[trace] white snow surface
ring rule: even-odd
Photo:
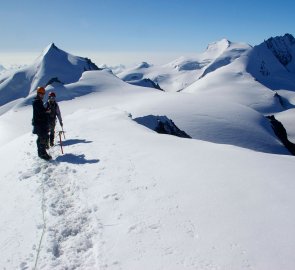
[[[294,92],[289,89],[281,89],[277,91],[284,99],[284,105],[279,101],[273,90],[255,80],[246,69],[248,61],[247,50],[237,58],[231,53],[226,56],[226,50],[234,45],[226,40],[208,46],[207,50],[214,59],[208,73],[181,92],[167,92],[131,85],[107,71],[85,71],[79,79],[66,84],[55,84],[46,88],[47,92],[55,90],[64,121],[63,155],[56,137],[56,146],[49,150],[54,160],[47,162],[37,158],[36,136],[31,133],[32,100],[34,92],[0,107],[0,153],[1,159],[0,182],[0,265],[2,269],[121,269],[125,270],[152,269],[189,269],[253,269],[257,270],[282,269],[290,270],[295,268],[294,159],[276,137],[265,115],[273,114],[286,126],[290,140],[294,139]],[[132,119],[149,115],[166,116],[193,139],[186,139],[157,133],[137,123]],[[137,67],[141,70],[151,68],[150,64],[144,63]],[[219,66],[220,61],[230,61],[225,65]]]

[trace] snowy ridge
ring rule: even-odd
[[[260,151],[280,154],[287,153],[283,146],[278,142],[269,122],[264,118],[261,112],[271,113],[282,110],[279,102],[273,95],[272,91],[264,89],[248,91],[247,95],[243,94],[244,89],[238,90],[234,88],[222,96],[218,96],[214,90],[190,96],[186,93],[172,93],[168,94],[155,89],[135,86],[126,83],[107,71],[89,71],[83,73],[82,78],[76,83],[60,86],[54,88],[59,100],[66,102],[66,113],[73,113],[79,108],[93,108],[111,106],[115,106],[132,114],[133,118],[149,115],[163,115],[173,120],[178,127],[194,138],[208,141],[235,145]],[[33,93],[26,100],[15,105],[13,109],[2,115],[0,119],[0,124],[7,132],[0,135],[0,139],[2,143],[31,130],[29,119],[31,119],[31,106],[26,106],[31,104]],[[17,129],[12,125],[7,125],[11,119],[18,119],[18,125]],[[253,105],[252,97],[256,99]],[[53,88],[48,87],[48,92]],[[215,81],[210,78],[210,82]],[[242,100],[244,104],[239,104]],[[236,95],[231,94],[235,91]]]

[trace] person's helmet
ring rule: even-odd
[[[49,97],[54,97],[55,99],[56,95],[54,92],[50,92],[49,95]]]
[[[41,86],[42,87],[38,87],[37,90],[37,94],[43,94],[44,96],[45,92],[45,88]]]

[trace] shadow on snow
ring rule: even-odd
[[[97,163],[101,160],[97,159],[89,159],[91,160],[86,159],[84,154],[78,155],[71,154],[69,153],[70,154],[65,154],[62,156],[57,157],[56,160],[58,162],[65,162],[75,164],[90,164]]]
[[[92,141],[88,141],[84,139],[68,139],[70,140],[66,140],[62,142],[63,147],[64,146],[68,146],[80,143],[92,143]]]

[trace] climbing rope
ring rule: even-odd
[[[45,197],[44,180],[43,178],[41,183],[42,193],[42,207],[41,205],[42,213],[43,227],[41,236],[39,242],[37,250],[37,253],[35,262],[33,270],[36,270],[39,258],[40,250],[41,252],[41,247],[42,243],[46,228],[45,208]]]

